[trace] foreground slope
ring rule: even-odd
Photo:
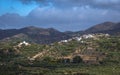
[[[119,48],[120,42],[120,37],[112,37],[114,36],[105,37],[104,34],[95,34],[94,37],[88,38],[83,38],[82,40],[78,41],[73,39],[73,40],[66,42],[59,42],[52,44],[48,45],[44,45],[29,43],[29,45],[23,45],[19,46],[20,43],[13,43],[15,42],[7,43],[0,43],[0,75],[119,75],[120,73],[120,60],[120,46]],[[72,57],[74,62],[70,62],[69,59],[71,59]],[[29,60],[30,58],[34,58],[36,60]]]

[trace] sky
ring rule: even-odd
[[[77,31],[84,30],[94,25],[101,23],[110,21],[113,22],[120,22],[120,0],[0,0],[0,29],[7,29],[20,28],[30,26],[34,26],[44,28],[54,28],[59,30],[60,31]]]

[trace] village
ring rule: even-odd
[[[103,38],[108,38],[111,36],[108,34],[104,34],[101,33],[97,34],[89,34],[83,35],[79,37],[74,37],[70,39],[66,40],[62,40],[59,42],[58,43],[59,45],[63,44],[67,43],[66,44],[71,42],[72,41],[76,41],[82,45],[79,45],[76,49],[75,47],[74,51],[66,56],[60,56],[54,57],[54,51],[52,52],[51,48],[53,47],[49,47],[49,49],[45,50],[44,50],[41,52],[39,52],[33,56],[27,58],[31,61],[34,61],[39,58],[41,61],[42,57],[43,59],[45,55],[52,56],[56,59],[55,60],[59,61],[63,63],[72,63],[74,62],[79,63],[83,62],[87,64],[100,64],[100,60],[101,61],[105,58],[106,54],[101,52],[101,53],[96,51],[97,47],[98,46],[91,41],[88,41],[91,39],[96,40],[100,40],[98,39],[105,37]],[[19,48],[23,46],[30,46],[31,44],[25,41],[21,42],[15,47],[19,47]],[[80,47],[83,45],[87,46],[83,49]],[[77,59],[75,58],[80,59],[76,61],[75,59]],[[55,46],[53,43],[51,46]]]
[[[101,37],[109,37],[111,35],[108,34],[99,33],[95,34],[86,34],[79,37],[74,37],[70,39],[65,40],[61,40],[61,41],[57,43],[66,43],[73,40],[79,41],[83,42],[82,39],[91,39],[89,38],[94,39],[99,39]]]

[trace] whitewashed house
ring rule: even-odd
[[[21,47],[22,45],[29,46],[30,44],[28,42],[24,41],[22,43],[21,41],[18,45],[18,47]]]
[[[67,40],[63,40],[60,42],[66,43],[69,41]]]
[[[83,39],[80,37],[76,37],[77,42],[78,41],[81,41]]]
[[[94,38],[94,35],[92,34],[87,34],[89,35],[85,35],[81,36],[85,39],[92,38]]]

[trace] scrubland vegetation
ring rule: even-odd
[[[90,39],[83,39],[84,43],[79,42],[74,40],[71,41],[66,43],[57,43],[57,42],[50,45],[46,45],[32,44],[28,46],[17,47],[16,45],[18,44],[17,42],[7,43],[0,43],[0,75],[120,75],[120,37],[116,37],[110,36],[112,37],[107,37],[96,39],[98,40]],[[29,60],[29,58],[31,58],[37,54],[42,53],[43,51],[43,55],[36,57],[35,60]],[[89,59],[90,61],[85,62],[86,57],[92,57],[90,56],[97,58],[92,60],[92,64],[91,61],[90,63],[91,59]],[[70,60],[65,59],[65,57],[74,57],[70,63]],[[85,57],[81,57],[79,56],[77,57],[78,54],[83,55],[87,56]],[[93,63],[93,61],[97,62],[98,63]],[[63,62],[66,60],[67,62]],[[73,56],[77,55],[76,56],[76,57]]]

